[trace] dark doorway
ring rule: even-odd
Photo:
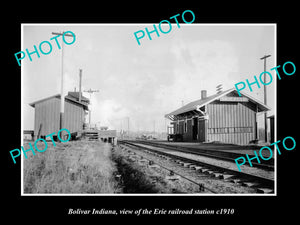
[[[205,140],[205,120],[199,120],[199,140],[200,142],[204,142]]]
[[[198,118],[193,118],[193,140],[197,140],[198,136]]]

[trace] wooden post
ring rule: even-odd
[[[63,52],[64,42],[62,42],[62,55],[61,64],[62,62],[61,69],[61,101],[60,110],[60,114],[59,129],[62,129],[63,127],[63,122],[64,106],[64,99],[65,101],[64,94],[64,77],[63,60]],[[53,35],[68,36],[74,37],[73,36],[73,35],[68,34],[64,34],[65,32],[60,33],[52,32]]]
[[[268,140],[267,133],[267,112],[264,113],[264,117],[265,133],[265,142],[269,141]],[[267,102],[267,88],[265,84],[264,86],[264,103],[266,106]],[[266,55],[263,57],[259,59],[264,60],[264,71],[266,71],[266,59],[272,55]],[[264,83],[266,83],[266,76],[264,73]]]
[[[42,127],[42,123],[40,123],[39,130],[38,129],[37,139],[41,138],[40,137]]]

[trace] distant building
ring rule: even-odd
[[[34,125],[34,139],[38,138],[37,136],[43,137],[54,132],[57,133],[60,129],[59,125],[60,123],[60,101],[61,95],[57,94],[34,102],[29,104],[31,106],[35,108]],[[79,102],[79,92],[68,92],[68,94],[65,98],[64,112],[63,121],[63,127],[69,130],[74,137],[80,134],[84,128],[85,118],[88,109],[89,99],[82,96]]]
[[[100,130],[103,131],[108,130],[108,126],[100,126]]]
[[[268,117],[270,121],[270,143],[273,143],[274,141],[274,136],[275,132],[274,125],[274,115],[272,115]]]
[[[117,131],[115,130],[110,130],[106,129],[104,130],[100,130],[98,131],[99,139],[105,142],[114,143],[116,144],[117,138]]]
[[[186,141],[209,142],[217,141],[225,143],[240,144],[242,145],[247,144],[251,141],[257,139],[257,114],[269,110],[269,107],[259,101],[248,95],[244,94],[240,97],[235,89],[224,90],[208,97],[205,90],[201,91],[201,99],[187,104],[164,116],[171,120],[173,136],[176,141]]]

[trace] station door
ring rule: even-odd
[[[205,140],[205,128],[206,130],[205,124],[205,120],[199,120],[199,142],[204,142]]]
[[[198,138],[198,118],[193,118],[192,128],[193,134],[193,140],[197,140]]]

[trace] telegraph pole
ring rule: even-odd
[[[64,107],[64,78],[63,61],[63,50],[64,42],[62,42],[62,47],[61,68],[61,100],[60,111],[60,115],[59,128],[62,129],[63,127],[63,123]],[[65,33],[65,32],[60,33],[52,32],[52,35],[61,36],[66,36],[73,37],[73,35]]]
[[[269,141],[268,140],[267,135],[267,112],[265,112],[264,115],[265,131],[265,142]],[[267,105],[267,88],[265,84],[264,87],[264,104]],[[259,59],[264,60],[264,71],[266,71],[266,59],[272,55],[266,55],[261,58]],[[266,76],[264,73],[264,83],[266,83]]]
[[[84,92],[88,92],[90,95],[90,100],[91,98],[91,94],[95,92],[99,92],[99,90],[93,90],[90,88],[89,90],[85,90]],[[89,109],[89,124],[91,127],[91,109]]]
[[[127,119],[127,128],[128,132],[127,136],[128,134],[128,139],[130,139],[129,136],[129,122],[130,118],[128,116]]]
[[[155,131],[156,133],[155,128],[155,119],[153,122],[154,134],[154,138],[155,136]]]

